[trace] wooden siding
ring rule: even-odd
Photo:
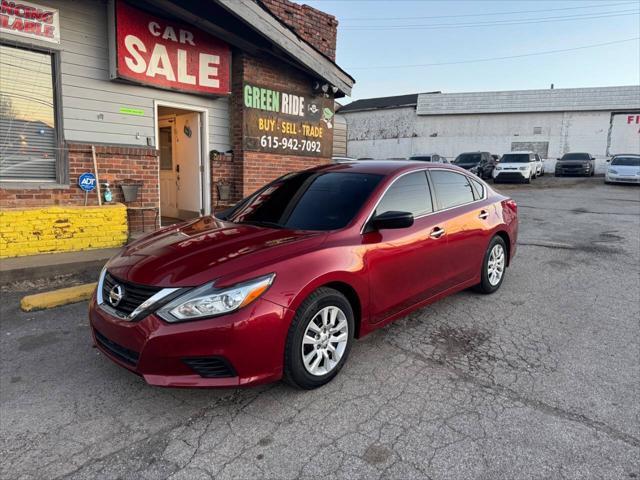
[[[46,4],[60,10],[61,45],[61,86],[64,132],[65,141],[74,141],[134,145],[147,145],[147,137],[155,146],[154,100],[208,109],[209,137],[208,150],[215,149],[226,152],[230,147],[228,98],[214,98],[180,93],[109,80],[109,65],[107,11],[107,1],[47,0]],[[129,107],[145,110],[142,116],[120,114],[120,107]],[[24,39],[15,36],[16,41],[24,43]],[[2,36],[11,39],[10,35]]]

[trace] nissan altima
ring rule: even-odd
[[[441,298],[471,287],[487,295],[499,289],[515,253],[518,226],[516,203],[461,168],[452,165],[394,161],[366,161],[318,167],[278,178],[222,214],[207,216],[159,230],[132,243],[105,265],[89,309],[93,344],[113,362],[143,377],[151,385],[178,387],[232,387],[284,380],[299,388],[311,389],[329,382],[345,364],[354,341],[392,321]]]

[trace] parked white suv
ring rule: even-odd
[[[539,156],[533,152],[527,151],[518,151],[514,152],[505,153],[502,157],[499,164],[494,169],[492,175],[495,183],[511,181],[529,183],[538,176],[538,172],[543,168],[542,163]]]

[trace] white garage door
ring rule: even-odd
[[[626,113],[612,114],[612,119],[607,152],[608,155],[614,155],[620,153],[636,153],[640,154],[640,112],[636,113]]]

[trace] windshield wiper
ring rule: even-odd
[[[280,229],[284,228],[284,226],[279,224],[275,222],[266,221],[252,220],[245,220],[237,223],[266,227]]]

